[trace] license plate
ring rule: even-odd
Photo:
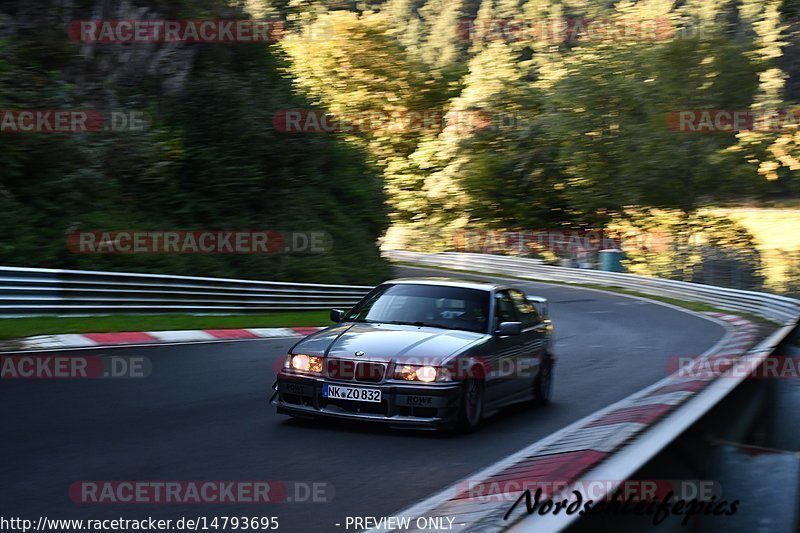
[[[323,386],[323,397],[337,399],[371,402],[381,403],[381,390],[377,389],[359,388],[325,384]]]

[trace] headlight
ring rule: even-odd
[[[448,369],[442,367],[411,365],[404,365],[398,364],[395,369],[394,378],[409,381],[419,381],[427,383],[437,381],[451,381],[452,377]]]
[[[437,373],[436,368],[429,366],[423,366],[416,369],[416,376],[418,380],[425,382],[431,382],[435,381]]]
[[[291,368],[298,371],[318,373],[322,373],[322,358],[317,356],[310,356],[302,354],[296,354],[288,357],[284,368]]]

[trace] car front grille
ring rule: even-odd
[[[355,365],[353,361],[336,359],[329,359],[327,362],[327,372],[328,376],[334,379],[351,380],[355,377]]]
[[[383,379],[387,365],[383,363],[373,363],[366,362],[357,364],[355,378],[357,381],[368,382],[378,382]]]
[[[386,372],[387,364],[383,363],[363,362],[357,362],[349,360],[335,359],[327,360],[326,371],[329,378],[343,380],[353,380],[361,382],[379,382],[383,379]]]

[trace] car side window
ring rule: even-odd
[[[509,290],[510,294],[520,320],[522,322],[523,328],[532,327],[539,323],[541,320],[537,311],[534,305],[530,303],[522,292],[517,290]]]
[[[495,322],[494,327],[497,328],[501,322],[513,322],[518,320],[513,302],[509,292],[504,290],[505,291],[500,291],[495,294]]]

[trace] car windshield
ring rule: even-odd
[[[347,321],[414,325],[480,332],[485,332],[487,328],[489,309],[489,292],[475,289],[416,284],[382,285],[350,311],[346,317]]]

